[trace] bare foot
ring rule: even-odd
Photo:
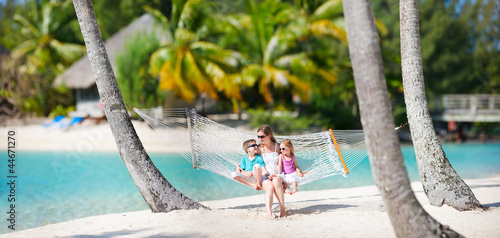
[[[297,188],[293,188],[293,191],[292,189],[291,194],[293,194],[299,191],[298,190]]]
[[[286,213],[285,209],[281,209],[280,216],[280,218],[286,217]]]
[[[262,190],[262,187],[257,184],[251,184],[251,187],[256,190],[260,190],[258,191]]]
[[[286,195],[287,194],[291,194],[289,195],[294,194],[288,190],[285,190]]]

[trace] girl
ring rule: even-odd
[[[292,184],[292,190],[290,193],[288,189],[286,191],[287,194],[292,194],[298,191],[297,188],[297,183],[303,175],[298,166],[294,153],[293,144],[289,139],[284,139],[280,144],[280,151],[281,153],[279,157],[278,172],[280,175],[283,171],[283,177],[285,184],[286,182],[285,188],[288,188],[290,183]]]

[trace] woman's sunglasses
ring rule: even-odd
[[[258,135],[257,137],[260,139],[264,138],[269,135]]]

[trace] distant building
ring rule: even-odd
[[[87,55],[85,55],[57,77],[54,81],[53,85],[57,87],[62,85],[75,90],[76,107],[76,111],[70,113],[70,117],[100,117],[104,116],[104,113],[98,92],[94,75]],[[115,73],[116,71],[116,59],[117,55],[126,50],[125,47],[126,41],[134,37],[141,31],[151,32],[155,25],[153,16],[149,14],[144,14],[122,30],[115,34],[105,42],[105,45],[108,56]]]

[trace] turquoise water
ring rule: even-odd
[[[16,231],[84,217],[104,214],[144,210],[148,208],[131,179],[118,153],[86,153],[82,154],[75,152],[20,152],[16,154],[16,211]],[[184,194],[197,201],[212,200],[251,195],[263,194],[215,174],[202,170],[194,170],[188,162],[178,155],[164,154],[150,154],[153,161],[170,183]],[[500,174],[500,144],[444,144],[443,147],[451,164],[463,179],[489,177]],[[368,160],[367,158],[352,170],[348,178],[337,176],[327,178],[301,186],[301,191],[308,190],[327,189],[362,186],[374,184]],[[2,157],[0,201],[1,223],[0,234],[9,232],[6,221],[10,204],[7,200],[9,193],[6,159]],[[412,181],[418,181],[419,177],[413,147],[409,146],[401,146],[409,176]],[[1,154],[7,154],[4,150]]]

